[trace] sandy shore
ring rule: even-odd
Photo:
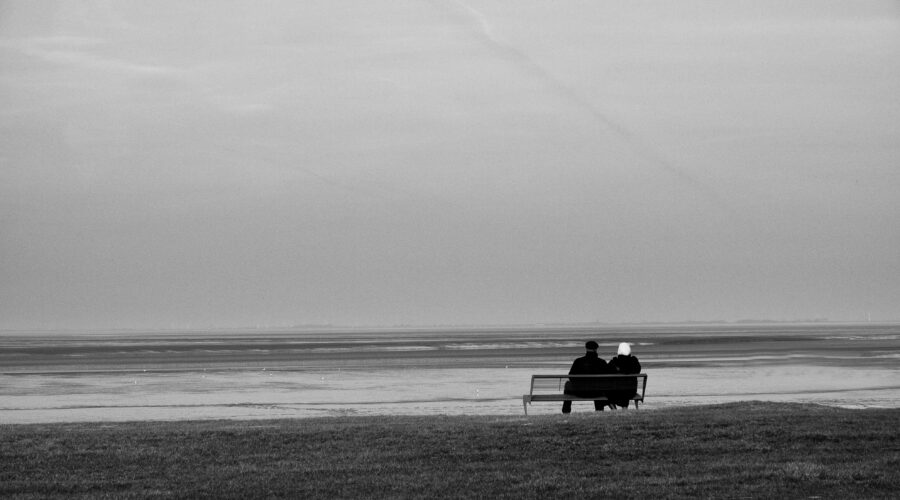
[[[594,339],[601,343],[601,356],[610,357],[619,341],[631,341],[649,376],[646,408],[752,400],[806,402],[848,407],[900,407],[900,325],[729,325],[723,326],[596,328],[523,328],[365,331],[87,332],[58,335],[27,333],[1,335],[0,423],[298,417],[346,415],[521,414],[521,398],[533,373],[565,373],[572,359],[580,355],[584,339]],[[545,403],[529,407],[529,414],[557,413],[556,405]]]

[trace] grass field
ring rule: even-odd
[[[0,430],[0,498],[86,497],[346,497],[482,497],[531,498],[590,497],[750,497],[897,498],[900,487],[900,409],[847,410],[820,406],[747,402],[735,404],[596,414],[577,407],[574,414],[533,417],[359,417],[262,421],[141,422],[106,424],[3,425]]]

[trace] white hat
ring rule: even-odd
[[[630,344],[625,342],[623,342],[619,344],[618,350],[618,354],[621,355],[629,356],[631,353]]]

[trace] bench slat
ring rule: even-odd
[[[607,401],[609,398],[600,396],[596,397],[582,397],[566,394],[543,394],[541,395],[527,395],[523,396],[529,401],[564,401],[568,400],[573,401]],[[640,402],[644,399],[638,395],[628,399],[631,400]]]
[[[587,386],[583,389],[595,391],[604,391],[630,389],[636,385],[636,394],[628,400],[635,401],[635,408],[639,408],[638,403],[644,401],[647,378],[647,374],[636,374],[632,375],[616,374],[592,375],[567,375],[537,374],[532,376],[530,393],[523,396],[523,406],[527,416],[527,405],[535,401],[609,401],[605,395],[586,397],[562,393],[566,382],[573,379],[589,379],[582,382]]]

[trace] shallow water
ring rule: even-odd
[[[87,332],[53,336],[40,333],[0,335],[0,423],[236,418],[271,418],[345,415],[442,414],[523,415],[522,395],[528,392],[532,373],[566,373],[572,359],[582,354],[584,339],[598,340],[603,358],[613,356],[619,341],[630,341],[648,376],[646,402],[640,409],[746,400],[806,402],[849,407],[900,407],[900,325],[823,325],[795,325],[596,328],[598,327],[348,331]],[[558,413],[558,403],[534,403],[528,414]],[[574,411],[589,411],[591,403],[575,403]]]

